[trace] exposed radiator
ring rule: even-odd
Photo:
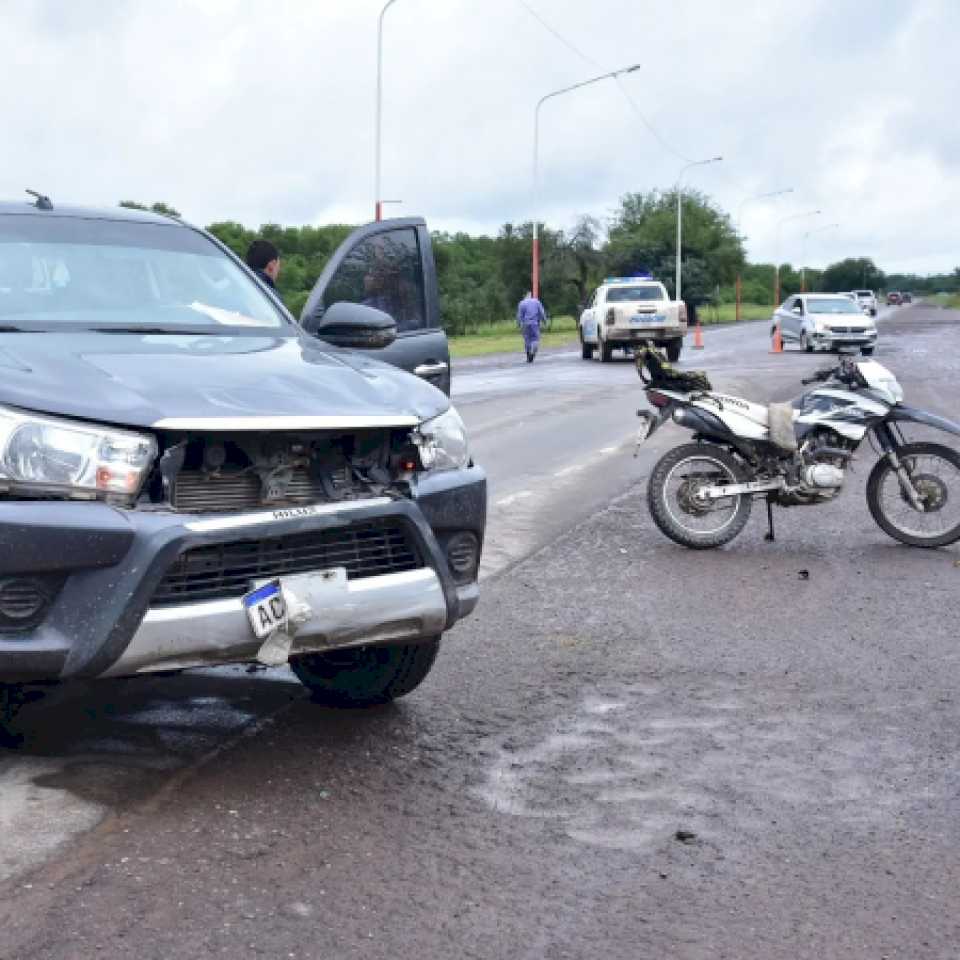
[[[201,471],[182,471],[176,476],[172,498],[173,508],[183,512],[227,512],[261,507],[322,502],[330,499],[320,479],[311,476],[307,468],[294,468],[284,498],[264,501],[260,477],[253,471],[223,471],[218,474],[205,473]],[[331,474],[334,490],[345,499],[349,499],[352,491],[347,467],[345,466]]]

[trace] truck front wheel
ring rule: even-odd
[[[592,358],[594,349],[594,346],[585,342],[582,328],[580,328],[579,334],[581,346],[581,353],[582,359],[588,360]]]
[[[295,675],[311,691],[313,701],[330,706],[359,707],[385,703],[410,693],[424,680],[432,667],[438,652],[440,637],[436,637],[414,644],[375,645],[302,655],[291,660],[290,665]]]

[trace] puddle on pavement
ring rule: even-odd
[[[746,831],[767,831],[798,816],[828,819],[834,825],[875,827],[896,819],[912,799],[907,793],[914,753],[895,721],[831,711],[822,703],[771,706],[773,698],[730,682],[712,686],[623,689],[606,698],[591,696],[538,732],[527,728],[507,734],[493,747],[494,761],[477,793],[492,809],[505,815],[553,820],[575,841],[604,849],[645,850],[670,838],[677,829],[691,830],[708,843]]]
[[[175,675],[54,688],[23,706],[7,729],[20,742],[0,748],[0,882],[43,862],[68,840],[96,826],[109,811],[145,798],[165,782],[172,772],[190,764],[291,700],[304,697],[302,688],[287,671],[251,674],[231,668]]]

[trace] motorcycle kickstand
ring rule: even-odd
[[[766,501],[768,525],[768,531],[765,535],[764,540],[767,542],[776,542],[773,514],[773,505],[772,500],[768,497]]]

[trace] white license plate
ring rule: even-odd
[[[260,586],[243,597],[243,604],[256,639],[263,639],[275,631],[286,626],[288,617],[285,601],[279,579],[277,579]]]

